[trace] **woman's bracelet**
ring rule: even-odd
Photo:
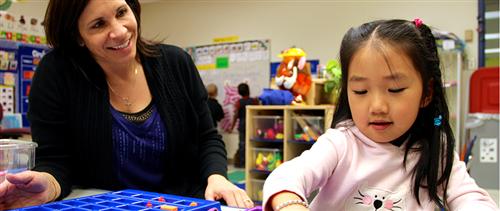
[[[309,206],[307,202],[301,200],[295,199],[297,200],[291,200],[283,202],[276,206],[274,210],[277,211],[278,211],[284,208],[285,207],[292,205],[296,205],[294,204],[305,206],[303,207],[308,208]]]

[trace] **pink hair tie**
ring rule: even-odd
[[[423,23],[422,19],[418,18],[415,18],[414,21],[413,21],[416,27],[419,28]]]

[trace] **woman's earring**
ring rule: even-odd
[[[78,41],[78,45],[81,47],[84,47],[85,45],[83,41]]]

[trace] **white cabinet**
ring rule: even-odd
[[[452,128],[455,138],[456,142],[456,148],[457,152],[460,152],[460,148],[463,142],[462,138],[463,136],[463,126],[464,122],[463,117],[464,113],[463,111],[462,104],[464,100],[462,94],[462,71],[463,67],[462,62],[463,60],[461,51],[455,49],[449,50],[444,50],[439,47],[438,51],[441,63],[441,67],[443,84],[450,115],[450,124]]]

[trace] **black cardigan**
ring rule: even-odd
[[[109,95],[104,74],[99,65],[89,56],[72,60],[56,49],[44,56],[34,76],[29,97],[29,110],[28,115],[31,126],[33,140],[38,143],[35,170],[51,173],[62,187],[61,199],[69,194],[73,185],[94,188],[113,190],[127,188],[118,182],[113,170],[111,122]],[[191,57],[180,48],[167,45],[158,45],[159,57],[146,57],[141,55],[141,60],[153,100],[167,129],[165,174],[163,182],[152,191],[203,198],[208,176],[214,174],[226,176],[227,164],[225,147],[221,137],[213,126],[207,103],[207,93]]]

